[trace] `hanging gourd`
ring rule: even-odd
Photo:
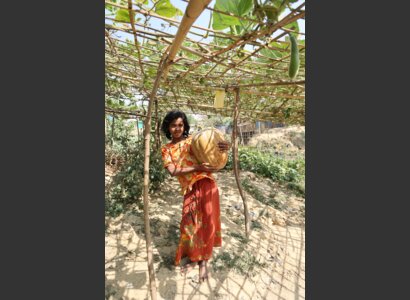
[[[293,80],[297,76],[299,69],[300,62],[299,55],[299,51],[296,38],[291,34],[289,32],[289,36],[291,45],[291,52],[289,68],[288,73],[289,77]]]
[[[226,151],[222,152],[219,150],[218,143],[221,141],[225,141],[223,134],[218,130],[214,128],[207,128],[193,134],[192,139],[191,148],[195,157],[199,163],[208,163],[209,165],[218,169],[222,169],[226,165],[228,158],[228,154]]]
[[[225,90],[217,90],[215,91],[214,108],[223,108],[224,106]]]

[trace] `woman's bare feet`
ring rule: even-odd
[[[199,282],[201,283],[205,281],[208,277],[207,261],[205,260],[198,262],[199,268]]]
[[[194,269],[197,264],[197,262],[189,262],[180,267],[181,276],[182,275],[187,274],[193,269]]]

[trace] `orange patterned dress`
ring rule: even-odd
[[[210,172],[192,172],[177,176],[181,187],[181,191],[184,196],[182,215],[182,219],[180,225],[180,238],[175,259],[175,265],[179,265],[182,258],[187,257],[193,262],[203,260],[208,260],[212,255],[213,247],[221,247],[221,235],[220,208],[219,199],[219,192],[214,178]],[[191,166],[198,163],[191,150],[191,144],[192,138],[190,137],[175,144],[169,143],[162,147],[162,157],[165,169],[170,164],[174,164],[177,168]]]

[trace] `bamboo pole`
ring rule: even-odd
[[[175,37],[165,61],[164,77],[166,79],[169,68],[173,61],[184,39],[190,28],[194,22],[199,16],[211,1],[212,0],[191,0],[188,4],[183,18],[181,22]]]
[[[236,137],[237,135],[237,131],[238,125],[237,127],[239,112],[239,88],[234,89],[235,95],[235,101],[233,117],[233,127],[232,136],[233,166],[235,178],[238,188],[240,194],[243,201],[244,208],[245,224],[245,233],[247,238],[249,238],[250,231],[250,227],[249,218],[248,208],[245,196],[243,192],[239,177],[238,158],[238,142]]]
[[[130,23],[132,28],[134,39],[135,47],[137,51],[137,55],[139,62],[140,69],[145,78],[145,75],[144,70],[141,61],[141,55],[139,47],[137,38],[137,34],[135,26],[134,13],[132,10],[132,1],[130,0],[128,0],[128,8],[130,19]]]
[[[146,241],[150,287],[151,299],[156,300],[157,295],[156,292],[155,275],[153,267],[152,253],[150,229],[148,204],[149,206],[148,196],[149,186],[150,140],[151,122],[152,108],[155,97],[160,84],[161,78],[166,68],[169,67],[169,62],[172,62],[173,58],[177,52],[187,31],[192,24],[211,0],[205,0],[205,6],[203,1],[197,0],[191,0],[185,12],[185,14],[181,22],[181,28],[178,29],[177,36],[174,41],[175,45],[173,44],[167,55],[167,50],[164,54],[163,59],[159,64],[157,74],[149,99],[147,115],[145,122],[144,134],[145,148],[144,171],[143,201],[144,203],[144,217]]]
[[[160,121],[158,115],[158,100],[156,96],[154,101],[155,109],[155,115],[156,119],[155,126],[155,149],[153,150],[157,151],[160,147]]]
[[[251,87],[270,86],[277,86],[290,85],[294,85],[305,84],[305,80],[301,80],[299,81],[286,81],[270,82],[272,83],[267,82],[263,83],[247,84],[240,84],[236,86],[240,87]],[[236,87],[231,87],[234,88]]]
[[[150,142],[151,120],[153,101],[154,98],[158,89],[164,65],[163,66],[163,62],[161,62],[158,69],[157,74],[152,91],[150,95],[150,100],[148,104],[147,116],[144,123],[144,145],[145,149],[144,164],[144,177],[143,192],[144,214],[145,233],[146,241],[147,254],[149,277],[149,282],[151,298],[153,300],[157,300],[157,291],[156,287],[155,274],[153,264],[153,258],[151,242],[150,226],[149,217],[149,202],[148,198],[149,186],[149,175],[150,153]]]
[[[126,115],[137,116],[145,118],[147,116],[138,112],[140,111],[134,111],[118,109],[115,109],[107,107],[106,106],[105,111],[114,114],[121,114]]]
[[[151,31],[137,29],[134,27],[135,28],[134,30],[132,29],[124,28],[116,26],[110,24],[106,24],[106,27],[113,29],[120,30],[130,34],[136,33],[134,34],[141,34],[148,35],[156,37],[174,37],[174,35],[158,30],[152,29],[151,30],[158,32],[160,33],[149,32]],[[113,18],[106,17],[107,21],[108,20],[114,21],[118,23],[125,24],[129,24],[128,22],[122,21],[117,21]],[[141,35],[140,35],[141,37],[143,36]]]

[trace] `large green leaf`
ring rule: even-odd
[[[267,57],[275,59],[280,59],[284,54],[284,52],[277,51],[265,48],[260,51],[261,54]]]
[[[177,8],[171,4],[170,0],[160,0],[157,4],[155,8],[155,12],[160,15],[163,16],[168,17],[181,16],[183,15],[182,11]]]
[[[243,16],[250,12],[253,6],[252,0],[216,0],[214,7],[214,9],[226,12],[232,13],[238,16]],[[216,30],[220,30],[236,25],[241,25],[239,18],[229,16],[215,12],[213,12],[213,21],[212,28]]]
[[[129,11],[125,9],[120,9],[119,11],[118,9],[115,19],[117,21],[130,22],[130,18]],[[132,11],[132,12],[135,16],[135,12]]]
[[[272,61],[266,58],[268,58],[279,59],[288,54],[288,52],[284,51],[280,51],[280,49],[284,49],[285,51],[288,47],[288,44],[275,42],[272,42],[268,45],[274,48],[278,48],[278,50],[269,49],[267,48],[263,48],[259,53],[266,57],[263,57],[257,58],[257,62],[258,61],[266,63],[271,63]]]
[[[236,10],[234,10],[234,14],[239,16],[243,16],[247,14],[252,8],[253,7],[253,3],[252,0],[239,0],[239,2],[236,8]],[[229,1],[225,1],[223,2],[227,2]]]
[[[220,13],[213,12],[213,16],[212,19],[213,23],[212,24],[212,28],[215,30],[222,30],[229,27],[233,25],[238,25],[239,23],[238,19],[236,18],[220,14]]]

